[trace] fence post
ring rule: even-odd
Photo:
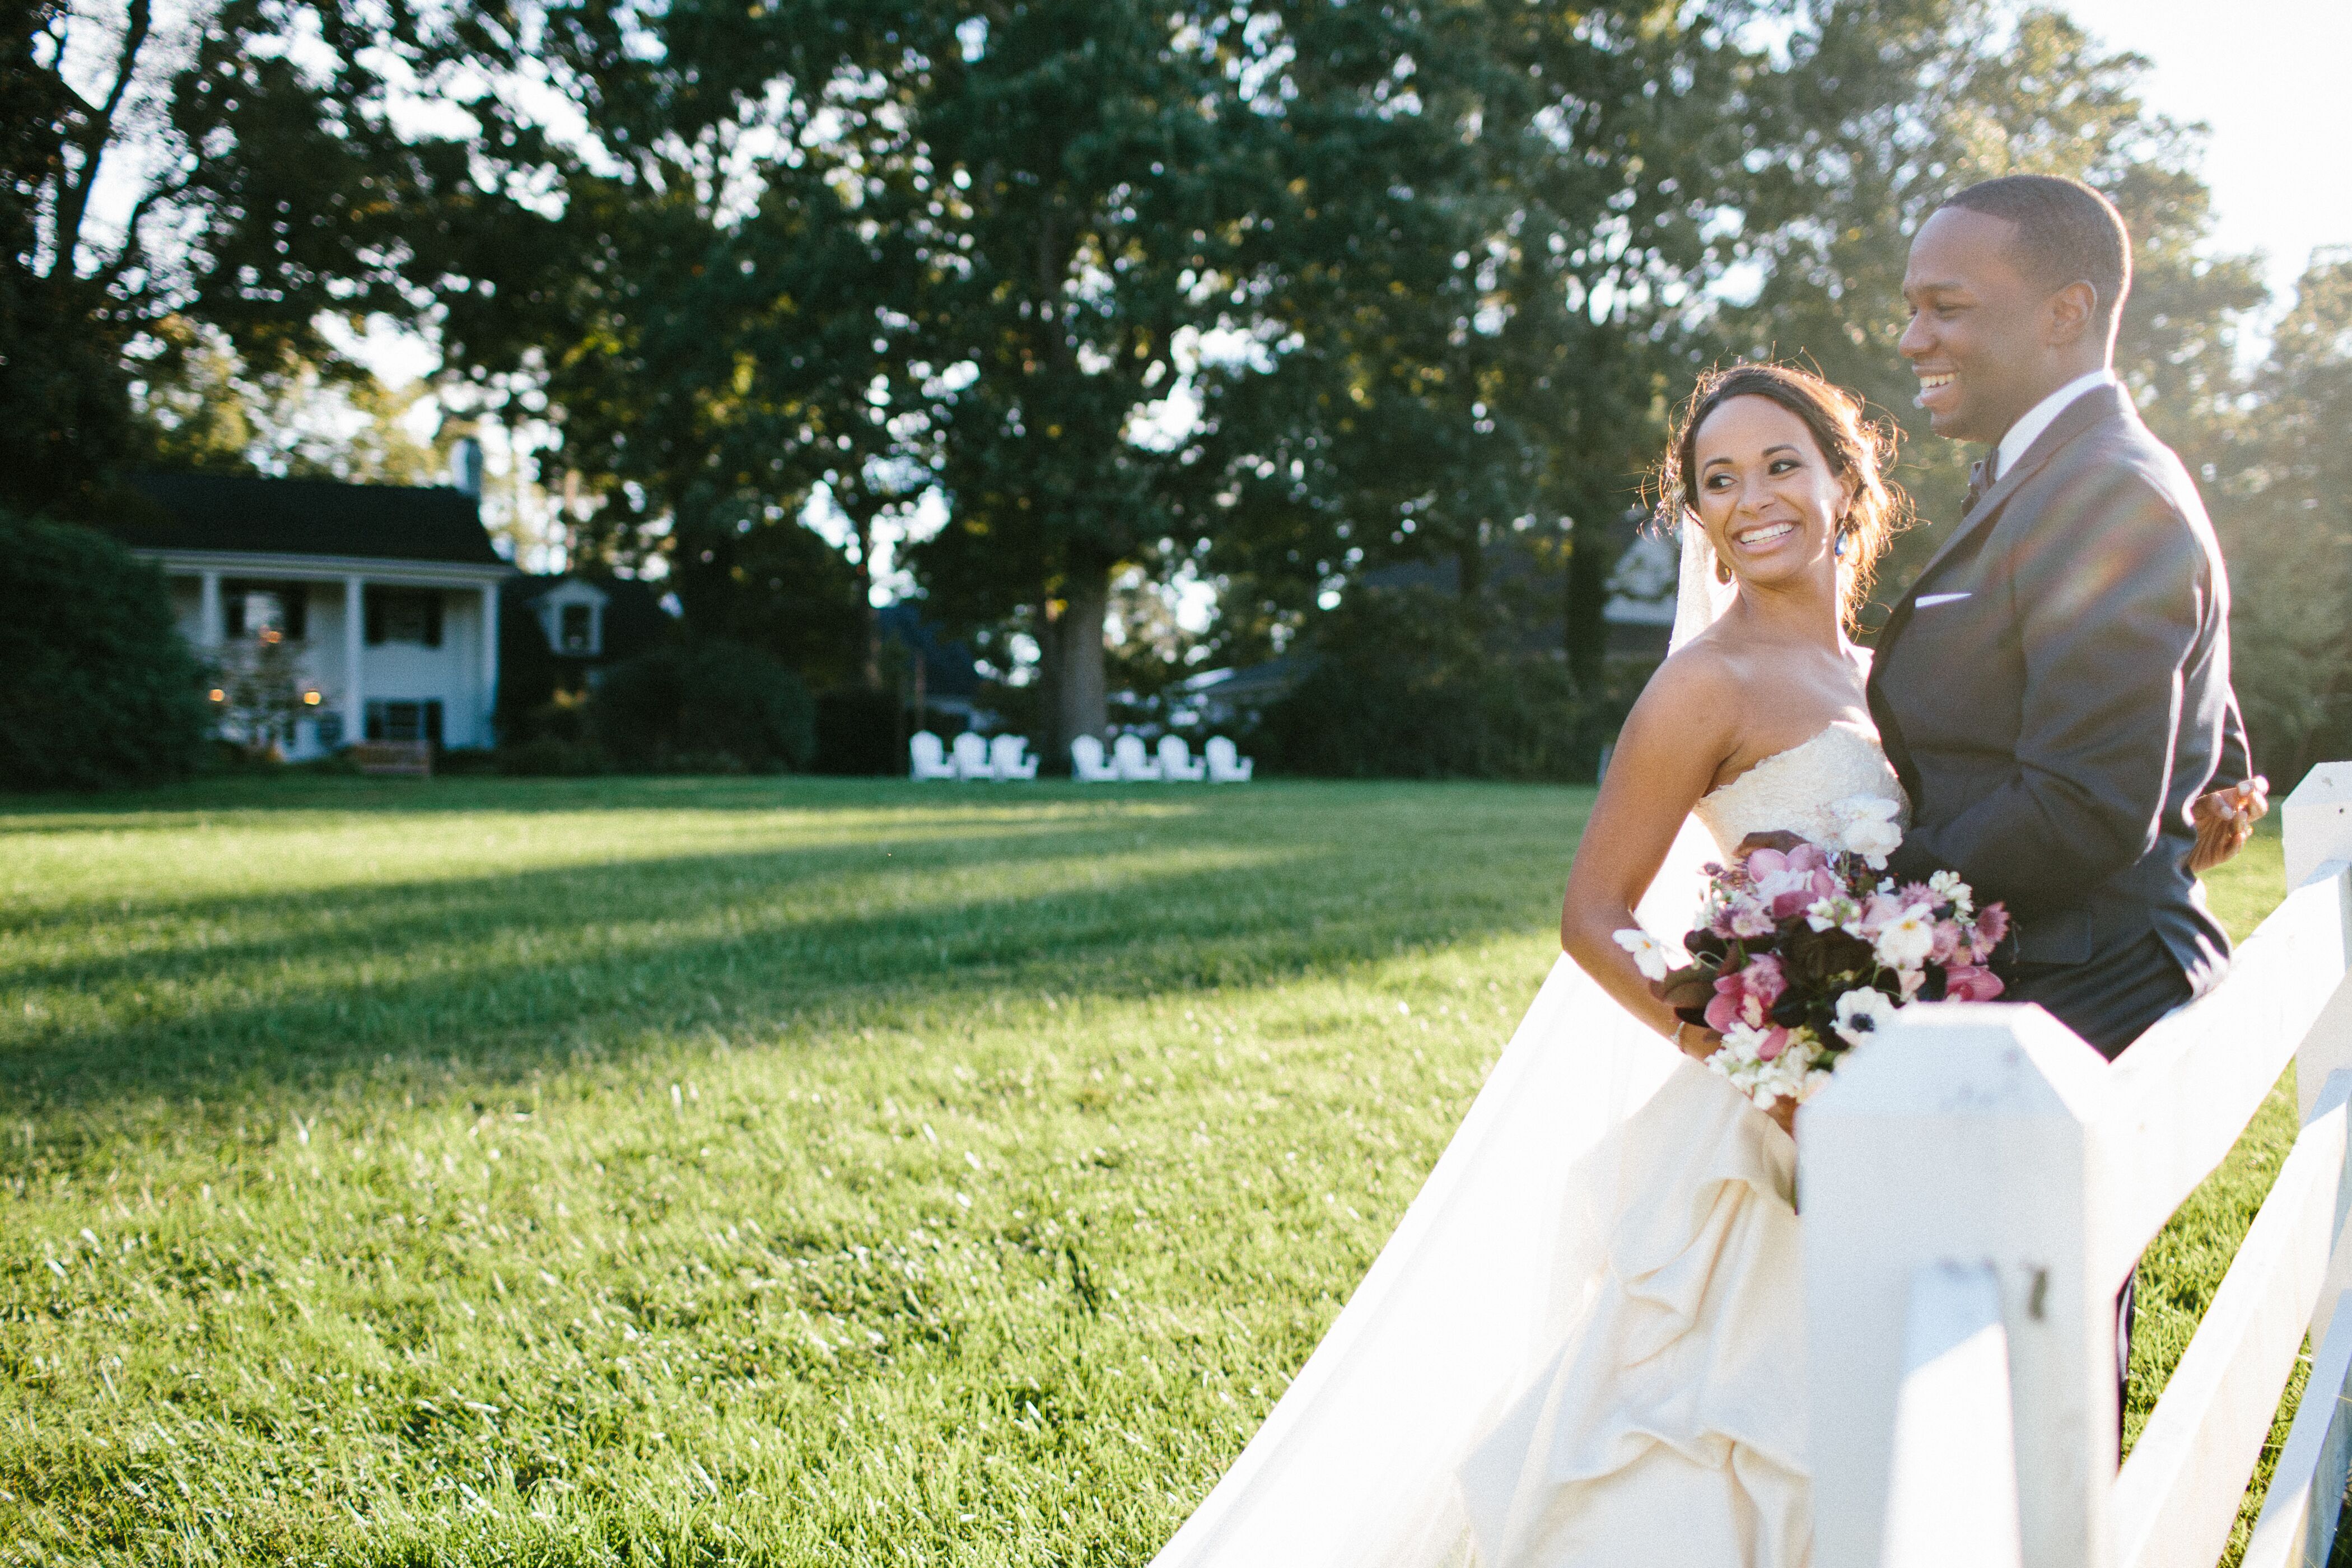
[[[1988,1265],[1920,1265],[1911,1283],[1905,1360],[1895,1416],[1884,1552],[1885,1568],[2019,1568],[2021,1546],[2010,1371],[1998,1281]]]
[[[2352,866],[2352,762],[2335,762],[2315,765],[2285,800],[2282,808],[2286,889],[2292,893],[2333,864],[2337,868],[2339,953],[2311,955],[2319,963],[2352,956],[2352,879],[2343,875],[2344,867]],[[2332,1071],[2352,1068],[2352,984],[2345,984],[2333,996],[2295,1052],[2300,1121],[2307,1121],[2320,1089]]]
[[[2104,1163],[2098,1139],[2107,1091],[2104,1059],[2038,1006],[1989,1005],[1917,1006],[1851,1060],[1801,1114],[1799,1138],[1807,1295],[1811,1460],[1814,1479],[1817,1568],[1880,1568],[1914,1277],[1924,1265],[1987,1265],[1997,1287],[2011,1371],[2021,1557],[2027,1568],[2109,1568],[2114,1549],[2107,1503],[2116,1472],[2116,1432],[2114,1297],[2121,1280],[2101,1278]]]

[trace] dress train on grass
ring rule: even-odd
[[[1803,1290],[1792,1194],[1794,1143],[1726,1082],[1641,1026],[1565,956],[1558,962],[1431,1176],[1318,1349],[1229,1471],[1153,1562],[1156,1568],[1570,1568],[1585,1564],[1801,1568],[1810,1555],[1811,1521],[1804,1458]],[[1695,904],[1699,865],[1717,852],[1694,821],[1638,913],[1654,934],[1679,936]]]

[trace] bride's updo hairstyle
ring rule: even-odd
[[[1695,448],[1698,430],[1718,407],[1736,397],[1757,396],[1770,400],[1802,420],[1832,471],[1853,493],[1844,515],[1838,520],[1841,615],[1849,630],[1857,629],[1857,616],[1874,579],[1875,569],[1895,534],[1910,521],[1910,502],[1900,488],[1883,477],[1894,459],[1898,432],[1890,421],[1869,418],[1859,397],[1806,370],[1780,363],[1751,363],[1709,371],[1701,377],[1678,418],[1654,481],[1660,523],[1669,527],[1699,526]]]

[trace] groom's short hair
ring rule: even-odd
[[[2107,198],[2081,181],[2053,176],[2028,174],[1996,178],[1968,186],[1943,204],[2010,221],[2016,228],[2013,250],[2022,274],[2052,293],[2077,280],[2087,281],[2096,291],[2095,317],[2111,333],[2131,283],[2130,235],[2119,213]]]

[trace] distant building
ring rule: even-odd
[[[1621,552],[1606,584],[1609,596],[1602,610],[1611,656],[1661,659],[1665,652],[1675,615],[1680,554],[1676,542],[1652,530],[1636,532]]]
[[[992,717],[978,706],[983,679],[967,644],[943,637],[936,626],[923,618],[917,602],[903,601],[881,607],[877,613],[877,636],[886,648],[895,644],[904,663],[903,695],[919,714],[919,722],[930,722],[928,714],[947,714],[967,726],[984,725]]]
[[[294,648],[300,705],[287,753],[294,759],[320,755],[355,740],[428,741],[449,747],[488,746],[499,677],[499,612],[501,586],[516,570],[497,553],[479,519],[478,496],[452,488],[418,488],[186,473],[153,473],[131,480],[155,510],[106,525],[134,554],[163,569],[182,632],[201,655],[217,655],[227,644],[267,636]]]
[[[673,616],[663,606],[658,586],[642,580],[599,574],[569,574],[508,578],[502,591],[506,616],[536,621],[554,666],[553,689],[575,693],[595,686],[605,668],[649,650],[667,635]]]

